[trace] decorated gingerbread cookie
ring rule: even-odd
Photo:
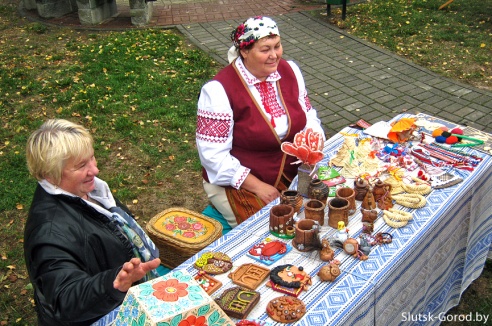
[[[260,299],[260,293],[253,290],[248,289],[240,287],[235,287],[227,289],[223,292],[219,298],[215,299],[216,302],[229,317],[240,319],[244,319],[256,305]]]
[[[287,294],[297,297],[303,290],[307,290],[312,283],[311,276],[304,271],[303,267],[299,267],[289,264],[284,265],[280,265],[276,267],[270,271],[270,280],[267,284],[267,286],[270,286],[273,290]]]
[[[200,271],[195,277],[195,279],[200,286],[210,295],[216,291],[216,290],[222,286],[222,282],[209,275],[205,272],[204,271]]]
[[[267,265],[271,265],[277,261],[291,251],[292,246],[284,242],[279,240],[275,240],[267,236],[262,242],[256,244],[248,251],[247,255],[257,261]]]
[[[300,299],[288,296],[282,296],[272,300],[267,304],[266,311],[270,318],[271,318],[275,321],[283,323],[292,323],[302,318],[306,312],[306,308],[304,303]]]
[[[270,270],[267,268],[254,264],[249,263],[241,266],[236,270],[228,275],[235,284],[254,290],[268,277]]]
[[[224,273],[230,270],[233,266],[231,258],[225,254],[220,252],[206,252],[200,256],[197,260],[194,265],[197,269],[202,270],[209,274],[215,275]]]

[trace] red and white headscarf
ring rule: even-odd
[[[231,38],[233,45],[228,52],[228,56],[229,62],[231,62],[238,57],[238,51],[264,37],[271,35],[276,35],[280,36],[278,28],[276,22],[271,19],[272,18],[261,16],[257,16],[248,19],[243,23],[238,26],[231,34]]]

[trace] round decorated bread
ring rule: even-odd
[[[299,299],[295,297],[289,296],[284,296],[273,299],[267,304],[266,311],[270,318],[278,322],[285,323],[291,323],[296,321],[302,318],[306,312],[306,308],[304,303]]]
[[[215,275],[224,273],[230,270],[233,266],[231,258],[226,254],[219,252],[206,252],[200,256],[197,260],[194,265],[197,269],[201,270],[209,274]]]

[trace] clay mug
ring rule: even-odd
[[[305,205],[304,206],[304,210],[305,218],[308,219],[317,221],[319,225],[323,226],[324,224],[325,210],[326,205],[321,201],[316,199],[312,199],[308,201],[307,201]]]
[[[348,225],[348,212],[350,205],[347,199],[342,198],[338,197],[335,197],[328,202],[328,225],[333,228],[338,229],[338,222],[343,221],[345,226]]]
[[[303,204],[303,198],[301,194],[298,191],[294,190],[285,190],[281,192],[280,201],[281,204],[286,204],[291,205],[296,213],[300,213],[299,212]]]
[[[285,238],[292,238],[293,236],[290,231],[294,225],[293,214],[294,216],[294,209],[291,205],[283,204],[279,204],[272,207],[270,211],[269,227],[270,233],[278,237]]]
[[[293,246],[299,251],[304,252],[311,251],[317,249],[319,245],[319,240],[318,236],[319,230],[319,225],[316,221],[308,219],[300,219],[295,225],[295,236],[292,242]]]
[[[349,203],[349,208],[348,212],[349,216],[354,214],[356,210],[355,193],[354,189],[346,187],[341,187],[336,190],[336,197],[347,199]]]

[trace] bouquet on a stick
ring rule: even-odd
[[[312,131],[312,128],[308,128],[305,130],[297,133],[294,137],[294,143],[286,142],[281,143],[281,150],[285,153],[297,157],[298,161],[291,163],[296,164],[301,163],[309,166],[314,172],[316,164],[322,160],[324,155],[322,151],[324,145],[324,141],[322,133]]]

